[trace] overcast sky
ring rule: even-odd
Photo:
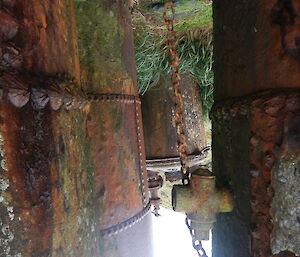
[[[180,213],[179,213],[163,208],[158,212],[162,215],[159,217],[155,217],[153,214],[153,224],[154,246],[155,247],[154,252],[154,257],[198,257],[198,256],[192,245],[191,237],[188,229],[185,224],[185,215]],[[211,257],[211,240],[209,241],[204,241],[203,244],[204,247],[208,256]]]

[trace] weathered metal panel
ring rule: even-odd
[[[142,98],[143,121],[145,134],[145,146],[147,159],[157,159],[174,157],[178,157],[177,142],[177,137],[174,116],[174,105],[172,100],[173,94],[172,86],[169,80],[169,75],[164,78],[162,78],[158,85],[147,92]],[[197,154],[206,146],[206,142],[200,97],[199,88],[188,76],[183,76],[182,85],[182,91],[184,102],[184,115],[185,129],[187,136],[188,154]]]
[[[222,103],[217,104],[212,112],[213,124],[213,151],[214,155],[213,168],[217,176],[220,185],[230,185],[235,195],[236,207],[233,214],[225,215],[220,215],[214,233],[215,242],[213,244],[216,256],[230,256],[234,255],[245,256],[285,256],[285,251],[289,251],[290,256],[298,256],[299,230],[298,225],[294,226],[290,224],[296,224],[298,210],[297,205],[299,193],[291,184],[285,186],[284,194],[277,184],[281,171],[277,170],[280,165],[290,165],[294,168],[287,169],[285,176],[294,178],[295,182],[298,178],[296,164],[299,157],[299,136],[300,94],[299,90],[286,90],[270,90],[263,93],[258,93],[248,97],[232,99]],[[238,241],[244,247],[236,247],[236,234],[240,235]],[[288,210],[283,206],[291,206]],[[282,213],[279,219],[278,213]],[[290,200],[291,195],[295,198]],[[284,204],[281,199],[285,199]]]
[[[52,183],[52,173],[53,163],[57,157],[53,144],[52,115],[50,109],[40,111],[34,109],[29,103],[21,109],[14,107],[7,99],[7,88],[15,84],[5,84],[1,80],[1,86],[4,90],[0,105],[1,128],[3,159],[6,163],[6,168],[1,170],[1,180],[4,185],[1,195],[1,230],[0,251],[2,256],[46,256],[51,255],[54,229],[53,211],[53,200],[51,196],[51,190],[59,185]],[[15,78],[19,77],[18,73],[38,73],[42,77],[46,74],[50,74],[70,72],[75,75],[79,68],[73,43],[75,39],[67,41],[67,35],[73,36],[74,24],[68,21],[67,16],[73,13],[72,6],[72,1],[66,1],[64,5],[59,1],[2,1],[0,12],[13,21],[1,25],[2,36],[0,40],[1,45],[0,68],[2,72],[11,71],[15,72]],[[26,90],[30,84],[20,83],[20,87]],[[8,24],[14,24],[13,28]]]
[[[92,105],[89,113],[87,113],[88,119],[86,125],[87,135],[91,142],[95,173],[95,193],[97,196],[97,201],[99,206],[100,227],[104,229],[119,223],[129,218],[134,214],[141,210],[148,202],[146,194],[146,182],[142,177],[144,169],[140,165],[139,146],[137,138],[137,132],[135,110],[135,104],[100,103]]]
[[[271,211],[270,206],[276,206],[276,198],[285,197],[292,194],[282,194],[275,185],[279,166],[295,163],[299,155],[299,122],[299,64],[299,1],[293,0],[277,0],[227,1],[217,0],[213,2],[214,22],[214,44],[215,98],[218,111],[213,111],[213,168],[217,174],[219,183],[231,186],[236,196],[237,207],[233,215],[221,215],[216,228],[214,248],[216,257],[221,256],[272,256],[272,249],[275,256],[298,256],[296,244],[300,241],[294,239],[298,232],[297,225],[293,230],[295,234],[289,239],[285,239],[291,232],[290,225],[284,227],[281,239],[276,241],[272,236],[279,232],[278,228],[284,224],[291,224],[289,215],[285,215],[278,221],[275,213],[284,209],[278,206]],[[286,187],[286,193],[290,190],[291,185]],[[237,248],[237,242],[243,246]],[[297,211],[293,207],[291,212]]]
[[[1,182],[8,186],[2,187],[1,218],[1,253],[4,256],[16,256],[21,253],[21,256],[45,256],[50,254],[53,229],[53,212],[51,194],[51,163],[54,157],[53,145],[51,141],[52,136],[51,121],[51,113],[49,110],[42,112],[36,111],[29,105],[21,109],[14,107],[5,99],[1,104],[0,112],[1,122],[0,132],[3,140],[3,151],[6,168],[1,170]]]
[[[85,90],[97,93],[116,93],[133,95],[137,95],[137,79],[134,55],[133,37],[129,10],[127,5],[121,1],[99,1],[93,0],[86,2],[77,2],[75,6],[75,10],[78,29],[78,40],[80,57],[81,75],[81,81]]]
[[[73,1],[2,1],[1,10],[18,20],[20,28],[14,37],[5,38],[1,37],[1,48],[5,50],[0,58],[0,68],[6,78],[1,80],[0,127],[0,152],[1,156],[0,185],[0,256],[103,256],[124,257],[123,251],[126,244],[126,237],[121,233],[116,236],[103,238],[102,230],[129,220],[146,208],[149,200],[147,192],[144,147],[140,105],[137,96],[132,37],[129,16],[125,3],[121,1],[112,1],[109,5],[104,1],[92,1],[81,3],[76,6],[78,37],[84,36],[82,29],[90,27],[95,33],[91,35],[91,48],[96,41],[98,50],[87,57],[85,53],[89,47],[79,39],[78,44],[81,68],[79,70],[75,23],[73,11]],[[55,112],[48,104],[50,90],[57,90],[64,100],[66,90],[73,99],[80,91],[85,98],[85,104],[80,108],[66,104]],[[137,246],[151,245],[151,223],[148,216],[147,221],[141,223],[137,229],[140,242],[128,252],[126,256],[134,256],[140,253]],[[8,95],[12,80],[32,97],[22,108],[15,107]],[[45,99],[45,106],[37,108],[35,86],[44,89]],[[99,93],[131,94],[132,101],[124,100],[117,97],[99,97]],[[61,81],[54,84],[57,73],[67,74]],[[84,9],[84,20],[79,16],[80,7]],[[15,29],[14,21],[8,21],[14,26],[8,28],[9,32]],[[0,36],[5,32],[0,25]],[[6,55],[8,49],[14,56]],[[95,63],[88,61],[91,55]],[[143,256],[151,256],[151,250]],[[109,59],[109,54],[113,55],[113,59]],[[95,21],[101,22],[97,27]],[[109,67],[117,63],[115,67]]]
[[[214,56],[215,84],[215,99],[220,100],[229,97],[241,96],[261,90],[275,88],[299,88],[300,73],[299,72],[300,65],[299,50],[299,24],[300,20],[299,15],[300,9],[298,0],[249,0],[242,2],[238,0],[217,0],[213,2],[214,24]]]
[[[2,38],[0,39],[2,51],[2,64],[6,63],[14,70],[31,72],[54,73],[68,72],[73,75],[79,73],[79,65],[76,44],[76,32],[73,11],[73,2],[68,0],[62,1],[58,0],[48,1],[41,1],[3,0],[1,3],[1,18],[6,17],[7,23],[1,23]]]

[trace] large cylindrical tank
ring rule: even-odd
[[[0,256],[50,257],[152,257],[151,217],[149,213],[149,205],[140,102],[138,98],[130,14],[126,3],[122,1],[91,0],[82,2],[68,0],[62,1],[18,0],[14,1],[0,1],[0,41],[1,45],[0,62],[0,235]]]
[[[161,77],[159,83],[148,91],[142,98],[142,108],[146,155],[147,161],[147,169],[156,171],[163,170],[167,171],[172,169],[179,170],[180,166],[179,160],[179,156],[177,148],[177,137],[174,118],[175,110],[173,102],[173,90],[169,76],[166,75]],[[184,102],[184,115],[185,131],[187,138],[188,152],[191,166],[194,166],[202,162],[204,156],[201,151],[207,146],[206,141],[203,116],[199,88],[193,80],[188,75],[184,75],[182,79],[182,94]]]

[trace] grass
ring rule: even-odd
[[[179,20],[175,26],[175,30],[180,32],[183,31],[191,30],[195,28],[204,27],[210,25],[212,22],[212,8],[210,4],[206,4],[205,2],[197,1],[192,4],[188,2],[187,2],[182,6],[178,9],[177,14],[175,18],[183,15],[184,19],[179,19]]]
[[[195,0],[179,0],[179,5],[176,6],[176,17],[175,29],[177,32],[177,50],[180,57],[180,73],[188,73],[196,82],[200,88],[203,108],[206,136],[209,146],[211,143],[211,123],[208,118],[209,112],[213,103],[213,86],[214,80],[212,67],[213,63],[212,24],[212,6],[203,1]],[[139,90],[140,95],[146,93],[149,89],[157,84],[161,76],[171,72],[169,62],[169,53],[166,44],[166,30],[162,22],[162,4],[150,13],[145,11],[144,16],[139,18],[135,17],[134,21],[135,31],[135,43]],[[161,206],[171,209],[171,192],[173,184],[180,184],[180,181],[173,183],[164,180],[164,185],[159,191],[160,196],[162,201]],[[207,159],[207,163],[211,162],[211,153]],[[161,4],[167,1],[161,0]]]
[[[212,34],[211,20],[201,19],[197,16],[200,21],[196,23],[197,18],[195,17],[180,20],[176,25],[178,29],[177,46],[177,50],[180,57],[180,73],[189,73],[199,86],[201,91],[201,96],[203,107],[203,111],[206,118],[213,103],[213,69],[212,71],[213,57]],[[166,30],[160,23],[159,25],[139,20],[135,22],[135,35],[136,57],[138,75],[139,93],[143,94],[152,87],[156,85],[163,74],[170,74],[169,55],[168,49],[166,43]],[[187,23],[191,20],[195,23]],[[184,3],[182,9],[186,8]]]
[[[175,31],[182,32],[196,28],[210,25],[212,22],[212,5],[210,1],[196,0],[176,0],[178,1],[173,1],[175,6]],[[169,0],[158,0],[151,5],[157,6],[152,10],[152,18],[159,24],[163,11],[163,4]],[[149,10],[148,13],[149,15]]]
[[[214,81],[212,65],[213,65],[213,54],[212,35],[210,27],[204,29],[196,29],[187,33],[189,34],[183,34],[184,41],[179,36],[179,42],[177,46],[177,50],[179,54],[180,58],[180,72],[185,73],[189,73],[199,86],[200,87],[201,97],[203,108],[206,119],[213,103],[213,85]]]

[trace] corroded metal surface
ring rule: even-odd
[[[128,5],[119,1],[99,1],[93,0],[88,3],[78,1],[75,5],[75,11],[77,19],[80,66],[81,71],[80,75],[83,86],[86,91],[90,91],[96,93],[113,93],[133,95],[137,95],[137,79],[134,55],[133,36]]]
[[[287,162],[292,162],[292,156],[288,157],[288,153],[294,155],[295,159],[299,154],[299,91],[300,68],[299,55],[299,0],[256,0],[243,2],[215,0],[213,4],[214,22],[214,48],[215,98],[222,106],[212,113],[213,121],[213,169],[217,174],[219,184],[230,185],[235,193],[236,209],[232,215],[220,215],[215,229],[213,246],[216,257],[239,256],[243,257],[256,256],[272,256],[271,248],[276,249],[279,245],[283,246],[278,256],[295,256],[294,252],[287,253],[284,248],[290,247],[279,241],[276,247],[272,246],[271,233],[273,226],[277,227],[275,216],[271,217],[270,208],[271,204],[274,199],[271,171],[274,167]],[[268,90],[267,96],[262,96],[258,92]],[[289,215],[282,217],[283,223],[288,222]],[[295,240],[289,240],[290,245]]]
[[[209,231],[216,219],[216,214],[219,212],[229,212],[233,210],[232,198],[229,191],[221,190],[217,190],[215,186],[215,177],[210,175],[205,170],[204,174],[202,170],[197,170],[191,174],[190,185],[174,185],[172,192],[172,206],[175,211],[187,213],[188,218],[192,221],[191,226],[195,231],[195,236],[197,240],[209,240]]]
[[[4,186],[1,187],[1,231],[5,232],[1,234],[0,253],[4,256],[45,256],[53,253],[52,244],[55,228],[53,202],[51,195],[52,188],[56,188],[58,184],[52,184],[52,168],[56,158],[56,154],[54,150],[52,124],[52,114],[50,110],[40,111],[34,109],[29,104],[21,109],[14,107],[8,100],[8,92],[4,89],[0,104],[0,131],[2,139],[2,151],[6,164],[5,169],[1,169],[1,181]],[[0,12],[11,22],[1,23],[1,43],[0,70],[5,71],[21,72],[25,71],[44,74],[62,72],[78,72],[78,60],[76,60],[76,53],[71,40],[66,44],[66,35],[73,32],[74,27],[71,21],[67,26],[66,16],[72,13],[72,2],[65,1],[69,4],[64,5],[57,1],[49,2],[25,1],[1,1],[1,7]],[[7,85],[2,82],[1,89]],[[51,20],[46,18],[51,16]]]
[[[147,180],[141,177],[141,169],[139,151],[139,146],[137,138],[136,116],[135,115],[136,110],[135,105],[128,105],[112,103],[92,104],[90,111],[87,115],[86,128],[87,135],[91,142],[95,171],[95,193],[98,197],[97,201],[100,209],[100,226],[105,229],[129,218],[131,215],[136,213],[144,207],[147,203],[147,199],[141,198],[147,188]]]
[[[179,172],[181,168],[181,164],[179,158],[180,157],[174,157],[172,158],[158,159],[146,160],[147,168],[148,171],[161,172]],[[205,163],[205,159],[207,155],[204,153],[202,153],[198,155],[189,155],[188,158],[187,162],[187,166],[191,168],[199,167],[199,166],[204,164]]]
[[[164,12],[163,17],[167,31],[167,43],[169,50],[169,60],[172,72],[171,77],[171,82],[173,90],[174,118],[177,137],[177,148],[180,159],[181,167],[181,171],[183,179],[189,179],[189,170],[187,164],[188,155],[186,130],[184,120],[184,106],[182,92],[181,76],[179,74],[179,56],[176,50],[176,46],[177,38],[176,33],[174,30],[174,25],[175,9],[174,5],[172,1],[167,1],[164,5]],[[167,12],[171,12],[170,16]]]
[[[1,253],[5,256],[21,254],[24,256],[30,256],[34,255],[41,256],[51,253],[51,242],[53,231],[53,212],[51,196],[51,168],[50,164],[53,160],[53,145],[51,141],[52,136],[51,123],[51,115],[50,111],[43,112],[35,111],[29,106],[18,110],[6,101],[1,101],[0,115],[2,123],[0,129],[3,140],[3,147],[6,164],[6,169],[1,170],[1,179],[7,186],[6,188],[2,187],[1,195],[3,199],[1,203],[1,229],[7,230],[1,237]],[[9,214],[7,211],[9,207]]]
[[[12,72],[14,79],[21,81],[20,86],[30,88],[30,100],[18,99],[20,106],[12,104],[9,88],[1,83],[0,122],[0,212],[0,256],[58,256],[84,256],[88,257],[99,256],[107,257],[134,256],[137,247],[132,247],[123,255],[126,238],[123,234],[107,239],[102,238],[100,231],[126,221],[141,212],[149,202],[147,191],[147,180],[140,104],[137,98],[134,70],[129,64],[134,64],[134,56],[123,51],[132,47],[132,36],[126,4],[111,0],[111,8],[103,2],[95,1],[76,4],[78,36],[81,40],[84,35],[83,28],[96,27],[90,10],[97,10],[95,17],[101,24],[100,34],[91,39],[90,43],[97,41],[99,45],[93,54],[95,63],[90,63],[88,59],[91,55],[84,55],[89,49],[80,39],[78,45],[80,57],[80,72],[77,50],[76,33],[73,9],[73,1],[10,1],[2,0],[0,12],[6,14],[4,23],[0,25],[1,54],[0,59],[0,71]],[[93,99],[80,108],[53,108],[48,97],[41,97],[44,91],[38,92],[31,87],[35,83],[44,85],[38,87],[48,90],[48,76],[56,78],[58,74],[66,74],[74,80],[71,95],[81,92],[88,93]],[[140,224],[138,235],[142,245],[151,245],[151,235],[148,230],[152,224],[149,220]],[[129,97],[124,96],[124,101],[119,101],[118,96],[112,99],[96,101],[93,93],[98,97],[105,93],[118,95],[126,93]],[[29,74],[39,77],[39,81],[31,84],[30,79],[22,81],[22,74]],[[111,54],[116,58],[111,62],[107,55],[102,55],[109,45],[113,46]],[[106,70],[114,62],[118,63],[116,69]],[[65,89],[66,83],[62,82],[55,86]],[[110,16],[110,27],[104,27],[109,23],[106,18]],[[150,249],[145,256],[152,256]],[[84,17],[78,15],[82,10]],[[101,72],[101,80],[97,77]],[[127,233],[133,233],[134,228]]]
[[[159,216],[158,211],[160,208],[159,206],[161,201],[160,197],[158,195],[158,191],[163,185],[163,178],[157,173],[159,172],[154,172],[147,170],[148,176],[148,186],[150,194],[150,200],[151,204],[154,208],[154,214],[157,216]]]
[[[162,78],[158,85],[147,92],[142,98],[143,121],[145,137],[145,146],[147,159],[158,159],[176,157],[178,156],[175,124],[174,115],[174,109],[172,99],[173,95],[171,85],[167,76],[166,78]],[[182,82],[182,91],[184,103],[184,120],[186,129],[188,152],[188,154],[195,154],[200,153],[202,149],[206,146],[206,142],[202,117],[202,108],[199,95],[199,89],[190,78],[184,76]]]
[[[41,72],[47,74],[61,72],[67,72],[74,75],[78,74],[79,70],[79,65],[76,46],[76,33],[73,15],[73,5],[72,1],[66,0],[64,4],[62,1],[55,0],[50,2],[40,1],[28,1],[16,0],[12,1],[6,0],[1,0],[1,18],[6,21],[0,24],[1,55],[0,68],[16,70],[20,71],[24,70],[37,73]]]
[[[100,232],[102,238],[110,237],[116,235],[118,235],[127,230],[133,227],[142,221],[150,212],[151,206],[150,201],[145,208],[133,216],[128,219],[110,227],[106,229],[102,229]]]
[[[270,212],[271,203],[275,206],[274,190],[278,190],[272,183],[276,177],[274,165],[282,163],[293,163],[300,152],[299,142],[300,91],[295,89],[288,90],[267,90],[247,97],[232,99],[215,105],[211,115],[214,123],[214,131],[215,143],[213,147],[215,158],[219,158],[214,164],[214,169],[219,177],[219,183],[224,183],[225,179],[230,182],[236,195],[236,205],[240,212],[222,221],[229,224],[230,220],[234,220],[238,223],[250,223],[249,231],[244,230],[241,234],[249,234],[251,238],[251,246],[248,255],[246,250],[243,251],[245,256],[273,256],[271,251],[277,249],[274,256],[285,256],[284,250],[291,250],[291,256],[296,256],[297,242],[293,247],[293,240],[289,240],[290,245],[285,243],[284,237],[273,234],[273,242],[271,238],[272,231],[278,233],[278,228],[281,224],[274,214],[281,209],[275,208]],[[244,181],[244,190],[239,186],[241,177],[235,172],[242,172]],[[284,224],[289,224],[289,215],[285,215],[280,218],[285,220]],[[234,245],[236,241],[226,242],[229,249]],[[243,133],[239,141],[233,140],[239,133]],[[293,227],[293,233],[297,234],[297,228]],[[229,228],[226,233],[235,233]],[[283,252],[278,253],[278,247]],[[227,145],[226,149],[220,146]],[[224,172],[220,167],[225,167]],[[284,233],[288,233],[287,227]],[[226,156],[226,161],[222,162]],[[275,242],[276,237],[279,241]]]
[[[174,180],[177,176],[179,181],[182,177],[180,170],[181,172],[181,167],[180,158],[178,157],[172,157],[174,158],[170,158],[156,159],[146,160],[147,169],[148,171],[159,172],[164,172],[166,175],[167,181],[168,179],[168,175],[173,176]],[[207,153],[212,148],[209,146],[201,150],[201,153],[197,155],[189,155],[187,161],[187,165],[189,168],[190,172],[192,172],[202,165],[205,165],[206,161]]]
[[[58,110],[62,108],[67,110],[74,109],[83,109],[88,103],[97,102],[116,102],[128,104],[141,103],[139,97],[135,95],[131,95],[110,93],[105,93],[99,94],[91,92],[85,92],[81,90],[81,85],[75,82],[75,78],[71,78],[68,74],[43,75],[37,75],[33,73],[26,72],[7,72],[3,71],[0,76],[0,83],[2,86],[2,90],[4,89],[8,91],[7,97],[14,106],[18,107],[22,107],[29,102],[36,108],[41,109],[45,108],[49,104],[53,110]]]
[[[300,72],[299,74],[300,63],[299,38],[300,34],[299,29],[300,15],[299,1],[295,0],[257,0],[247,1],[243,4],[238,0],[229,1],[217,0],[213,2],[214,24],[214,61],[215,83],[215,100],[221,100],[230,97],[235,97],[242,96],[270,88],[278,89],[283,88],[299,88]]]

